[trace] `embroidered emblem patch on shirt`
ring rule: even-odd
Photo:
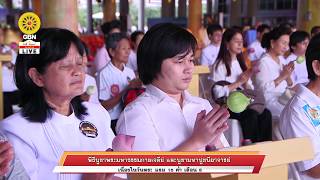
[[[111,87],[111,95],[114,96],[118,95],[120,93],[120,89],[118,84],[113,84]]]
[[[83,134],[88,137],[92,138],[96,138],[98,135],[98,131],[95,125],[90,122],[86,121],[82,121],[79,125],[79,129],[82,133]]]
[[[309,106],[309,104],[305,104],[307,105],[303,106],[303,109],[308,118],[314,127],[318,127],[320,124],[320,106],[312,107]]]

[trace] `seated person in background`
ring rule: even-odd
[[[14,50],[10,48],[10,46],[5,45],[4,42],[5,30],[1,28],[0,29],[0,54],[7,54],[11,55],[11,61],[5,62],[3,63],[2,70],[2,82],[3,98],[4,118],[5,118],[13,114],[13,105],[17,105],[19,102],[19,93],[14,81],[13,71],[16,60],[17,54]]]
[[[97,73],[101,70],[109,63],[110,59],[109,55],[104,44],[100,49],[97,49],[97,50],[94,61],[95,70]],[[101,24],[101,29],[105,38],[107,38],[109,34],[115,33],[119,33],[120,31],[120,21],[116,20],[112,20],[114,21],[106,22],[102,25]]]
[[[227,81],[230,85],[214,85],[213,91],[214,95],[214,99],[225,97],[229,96],[229,93],[238,89],[244,90],[248,89],[253,90],[253,85],[251,80],[251,76],[253,73],[251,69],[247,69],[242,52],[243,44],[243,38],[240,30],[230,28],[226,30],[223,35],[222,41],[219,53],[216,61],[212,68],[213,72],[212,76],[214,81],[218,84],[218,82]],[[240,113],[234,113],[230,111],[230,117],[239,120],[242,128],[244,139],[251,139],[252,142],[259,142],[264,141],[271,140],[271,134],[272,130],[271,125],[271,119],[272,121],[271,112],[264,108],[259,112],[253,109],[247,109]]]
[[[126,66],[131,69],[136,73],[137,73],[137,51],[139,44],[141,41],[144,35],[144,32],[140,31],[136,31],[131,34],[130,38],[133,48],[130,52],[128,63],[127,62]]]
[[[320,32],[320,26],[313,26],[310,33],[311,33],[311,37],[312,37]]]
[[[309,38],[310,38],[308,33],[304,31],[294,31],[290,36],[290,40],[289,44],[291,53],[286,59],[286,63],[292,62],[293,60],[294,64],[294,70],[291,75],[291,78],[294,84],[298,84],[300,83],[305,84],[309,82],[308,78],[308,74],[306,66],[306,62],[304,59],[303,62],[297,62],[298,58],[302,58],[305,59],[305,53],[309,42]]]
[[[176,25],[168,23],[154,25],[145,35],[139,46],[137,54],[139,76],[146,87],[146,92],[141,95],[134,101],[126,106],[119,119],[117,126],[117,133],[135,136],[135,142],[133,146],[133,151],[203,151],[208,144],[210,147],[221,148],[229,146],[223,134],[227,127],[227,121],[229,114],[226,108],[215,105],[213,108],[207,100],[190,95],[187,91],[188,86],[191,81],[194,68],[194,52],[197,45],[195,37],[186,30]]]
[[[12,146],[11,145],[7,140],[6,136],[1,132],[0,133],[0,179],[11,180],[17,180],[15,179],[24,180],[28,180],[30,179],[28,175],[26,173],[24,168],[21,163],[18,159],[17,156],[14,155],[14,151]]]
[[[86,58],[83,58],[85,51],[83,44],[79,38],[69,30],[56,28],[45,28],[39,30],[36,34],[37,39],[35,41],[40,42],[40,54],[19,54],[17,58],[15,73],[15,78],[16,84],[21,93],[21,104],[22,110],[0,122],[1,127],[14,147],[15,153],[20,159],[28,174],[32,180],[55,179],[80,179],[95,176],[103,178],[113,179],[113,174],[59,174],[51,172],[58,163],[64,151],[104,151],[112,147],[112,142],[114,135],[110,127],[110,117],[107,111],[100,105],[81,101],[80,96],[82,94],[85,75]]]
[[[143,86],[140,80],[136,79],[134,72],[129,67],[128,69],[125,65],[128,61],[129,54],[131,49],[129,41],[126,35],[122,33],[114,33],[109,35],[105,42],[107,50],[111,58],[111,60],[106,67],[101,70],[98,76],[99,98],[102,105],[110,114],[112,120],[111,123],[111,127],[115,133],[115,127],[120,114],[123,109],[123,107],[121,103],[122,97],[127,91],[128,88],[137,88]]]
[[[320,35],[318,34],[313,37],[310,42],[306,51],[306,64],[310,81],[306,86],[298,83],[296,93],[287,104],[284,109],[281,115],[280,120],[280,129],[282,136],[286,139],[301,137],[305,137],[307,136],[311,138],[314,149],[315,155],[312,160],[307,160],[296,163],[301,179],[304,180],[320,179],[320,117],[320,73]]]
[[[200,59],[200,64],[202,65],[209,66],[213,65],[215,61],[219,51],[222,37],[222,30],[223,30],[221,26],[217,24],[212,24],[207,27],[207,33],[211,43],[205,48],[202,51]]]
[[[266,51],[261,45],[262,38],[264,34],[269,32],[271,27],[265,24],[262,24],[257,27],[257,39],[248,46],[248,49],[249,59],[254,62],[252,62],[254,66],[256,60],[260,60],[261,57]]]
[[[288,49],[290,34],[291,33],[290,29],[284,28],[275,28],[268,33],[264,34],[262,41],[262,47],[266,48],[267,52],[261,57],[258,67],[259,72],[255,75],[254,80],[255,78],[254,84],[256,89],[263,92],[266,102],[266,106],[271,112],[274,119],[279,120],[280,114],[285,105],[279,102],[279,98],[285,93],[287,88],[294,85],[291,79],[291,75],[294,69],[294,62],[290,62],[290,63],[286,65],[283,55]]]

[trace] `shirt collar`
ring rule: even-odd
[[[309,104],[311,105],[309,106],[316,106],[320,105],[320,98],[316,95],[309,89],[303,85],[302,84],[298,84],[297,93],[296,91],[297,97],[298,95],[301,99]]]
[[[147,85],[146,86],[146,92],[151,95],[158,99],[158,101],[156,102],[160,103],[166,100],[176,102],[174,99],[169,96],[164,92],[157,87],[151,84]],[[202,103],[200,99],[192,96],[186,89],[182,94],[184,102],[183,103],[184,105],[190,103],[196,103],[198,104]]]

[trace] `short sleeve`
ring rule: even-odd
[[[108,77],[106,77],[106,73],[105,73],[102,71],[101,71],[98,76],[98,82],[99,86],[98,84],[99,92],[99,99],[102,100],[107,100],[111,98],[111,86],[109,82],[108,81]]]
[[[134,103],[127,106],[119,117],[116,128],[117,134],[123,134],[128,135],[135,136],[135,139],[133,147],[133,151],[161,151],[160,144],[160,139],[153,122],[151,118],[143,104],[138,103]]]

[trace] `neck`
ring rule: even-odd
[[[278,63],[279,65],[279,59],[277,54],[271,49],[268,51],[268,53],[272,58],[272,59]]]
[[[233,53],[232,53],[229,51],[230,52],[231,60],[236,60],[237,58],[237,54]]]
[[[155,81],[151,84],[155,86],[164,92],[170,97],[174,99],[180,106],[181,108],[183,105],[183,101],[182,92],[174,92],[166,88],[162,88],[165,87],[158,82],[159,81]]]
[[[71,99],[61,98],[57,98],[57,96],[50,96],[49,94],[45,93],[44,92],[45,99],[49,106],[54,109],[54,111],[60,114],[67,116],[71,114],[70,105]]]
[[[212,42],[211,44],[215,46],[220,46],[220,43],[218,43]]]
[[[319,97],[320,97],[320,88],[319,83],[320,85],[320,79],[317,78],[316,80],[312,81],[310,81],[306,87],[310,90],[316,95]]]
[[[112,64],[117,68],[122,71],[123,71],[124,67],[122,62],[117,61],[113,60],[111,60]]]
[[[299,57],[300,56],[305,56],[305,54],[296,52],[293,52],[295,55]]]

